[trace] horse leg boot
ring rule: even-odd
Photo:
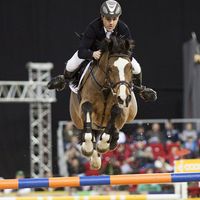
[[[101,165],[101,155],[96,151],[98,150],[94,149],[92,155],[90,157],[90,168],[96,170],[100,169]],[[95,142],[94,141],[99,134],[99,131],[98,130],[94,130],[92,129],[93,136],[94,140],[93,138],[93,143],[95,146]]]
[[[82,109],[84,116],[84,130],[82,138],[82,143],[81,148],[82,154],[88,157],[92,156],[94,148],[93,143],[92,126],[91,121],[92,105],[90,102],[86,102],[82,104]]]
[[[122,110],[120,109],[118,105],[115,104],[112,108],[111,111],[111,117],[108,124],[106,129],[104,133],[100,136],[100,139],[98,143],[97,144],[97,151],[100,153],[104,153],[108,151],[109,149],[112,150],[116,148],[118,139],[119,138],[119,134],[116,128],[115,127],[115,123],[116,117],[120,114]],[[113,134],[115,135],[112,135]]]

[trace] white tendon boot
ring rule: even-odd
[[[82,154],[88,157],[92,156],[94,148],[92,138],[92,133],[85,133],[84,138],[85,142],[82,143],[81,148]]]
[[[92,155],[90,159],[90,163],[91,169],[95,169],[96,170],[100,169],[101,165],[101,157],[99,153],[95,150],[94,150]]]

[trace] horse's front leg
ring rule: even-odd
[[[82,142],[81,148],[82,154],[88,157],[92,156],[94,149],[93,142],[92,125],[91,118],[92,108],[92,104],[90,102],[87,102],[83,103],[81,108],[82,108],[83,115],[84,121],[84,127],[83,131]]]
[[[120,115],[122,111],[122,110],[118,105],[114,105],[111,110],[111,117],[108,123],[107,127],[105,131],[100,137],[100,139],[97,144],[97,151],[100,153],[104,153],[108,151],[108,150],[112,150],[116,148],[117,144],[117,141],[119,137],[119,133],[115,126],[115,123],[116,117]]]

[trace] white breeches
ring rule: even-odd
[[[76,51],[72,57],[67,61],[66,65],[66,69],[68,72],[72,72],[75,71],[84,60],[84,59],[79,58],[78,55],[78,51]]]
[[[78,51],[76,51],[72,57],[68,60],[66,65],[66,69],[68,72],[72,72],[76,70],[79,66],[85,59],[82,59],[78,57]],[[141,73],[141,68],[139,64],[134,57],[132,57],[132,61],[131,61],[133,68],[133,74],[137,74]]]
[[[141,68],[139,63],[138,63],[134,57],[132,57],[132,61],[131,61],[133,69],[133,74],[140,74],[141,72]]]

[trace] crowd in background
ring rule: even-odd
[[[125,174],[160,173],[169,173],[174,172],[174,160],[185,159],[200,158],[200,132],[196,125],[191,123],[180,124],[175,127],[171,121],[169,121],[164,124],[159,123],[145,124],[131,124],[128,128],[127,124],[119,133],[118,147],[114,151],[110,151],[102,155],[102,167],[98,170],[91,170],[89,160],[81,154],[79,140],[81,133],[77,130],[72,122],[67,123],[63,130],[63,138],[65,157],[63,158],[66,163],[68,174],[65,176],[81,176],[100,175],[104,174],[106,175]],[[136,193],[140,194],[147,193],[174,193],[174,189],[173,185],[167,184],[163,185],[157,184],[142,184],[138,185],[118,186],[91,186],[87,186],[76,188],[68,188],[69,192],[72,194],[78,191],[98,191],[98,194],[106,194],[112,191],[125,191],[131,193]],[[11,192],[16,192],[20,195],[24,195],[31,192],[30,188],[25,189],[15,190],[5,190],[4,193],[8,194]],[[198,197],[200,194],[200,187],[195,183],[191,183],[189,188],[194,194],[196,191]],[[16,171],[16,178],[24,178],[25,176],[23,171]],[[50,191],[47,188],[43,188],[39,191]],[[46,176],[52,178],[52,174]]]
[[[199,158],[200,144],[200,133],[192,123],[187,123],[182,127],[174,127],[174,124],[169,121],[164,124],[154,123],[146,125],[132,125],[131,129],[126,129],[126,127],[120,131],[118,143],[118,147],[113,151],[103,154],[102,161],[102,166],[100,170],[91,170],[89,160],[82,156],[78,142],[79,131],[75,129],[72,122],[68,122],[64,130],[64,135],[65,157],[69,176],[88,175],[97,175],[104,174],[111,175],[115,174],[142,173],[168,173],[174,171],[174,161],[183,158]],[[173,192],[173,187],[162,186],[157,184],[145,185],[142,185],[135,186],[128,186],[128,190],[135,193],[152,192],[157,193],[162,192]]]

